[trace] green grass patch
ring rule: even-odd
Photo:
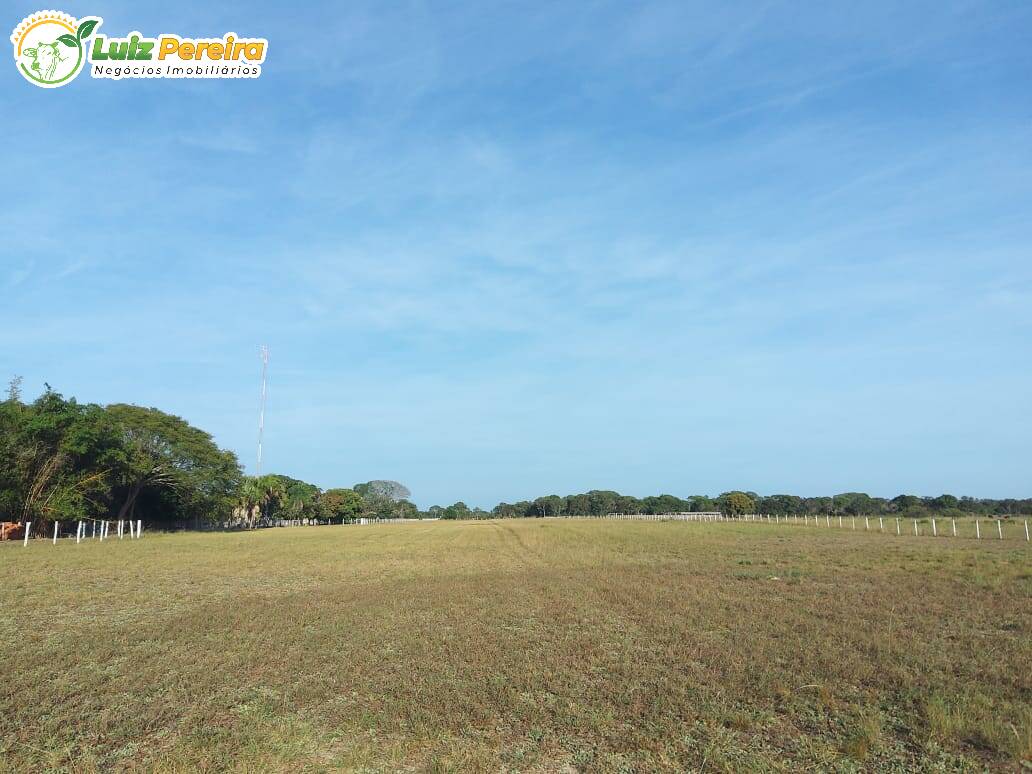
[[[535,520],[305,528],[226,534],[145,535],[144,540],[0,546],[4,613],[0,620],[4,665],[0,694],[0,771],[395,771],[772,771],[1013,770],[1032,758],[1032,583],[1029,548],[1013,542],[926,540],[863,532],[726,524]]]

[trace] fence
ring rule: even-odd
[[[743,523],[764,523],[771,524],[885,533],[900,536],[911,533],[915,536],[930,536],[934,538],[983,539],[993,539],[1002,540],[1010,538],[1031,542],[1028,519],[1020,520],[998,518],[962,520],[960,530],[956,518],[940,519],[931,516],[928,520],[904,517],[823,515],[788,516],[764,514],[745,514],[734,518],[722,517],[721,520]],[[983,522],[990,526],[985,530],[981,529]],[[1010,534],[1005,538],[1005,531]]]
[[[8,527],[3,533],[6,539],[20,539],[25,548],[32,537],[57,545],[59,539],[74,540],[77,545],[86,540],[95,540],[99,542],[116,538],[121,540],[128,536],[130,540],[141,539],[143,529],[142,520],[95,520],[92,519],[68,522],[54,521],[52,535],[49,531],[45,535],[38,532],[33,536],[33,521],[18,522],[16,527]],[[76,526],[73,535],[70,529],[62,531],[62,523]],[[115,536],[111,536],[111,525],[115,525]],[[7,521],[4,526],[16,524]]]
[[[434,522],[440,520],[439,518],[407,519],[391,518],[359,518],[356,523],[363,525],[372,524],[403,524],[427,522]]]
[[[624,514],[614,513],[602,515],[566,515],[561,518],[578,519],[606,519],[652,521],[719,521],[725,519],[724,515],[718,512],[677,512],[664,514]]]

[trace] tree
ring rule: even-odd
[[[281,477],[272,474],[254,477],[250,476],[245,477],[239,489],[238,501],[245,514],[247,526],[253,529],[260,523],[273,517],[288,501],[286,490]]]
[[[443,509],[441,518],[451,520],[466,519],[470,518],[472,514],[468,506],[464,502],[460,501]]]
[[[67,400],[49,388],[29,406],[20,402],[20,380],[14,379],[9,387],[7,399],[0,404],[0,510],[24,521],[35,521],[41,528],[53,520],[71,520],[105,515],[110,504],[111,486],[111,470],[118,462],[119,436],[103,409],[95,404],[79,404],[73,399]]]
[[[721,510],[725,515],[736,517],[746,514],[755,512],[755,504],[753,498],[744,492],[738,491],[733,491],[722,494],[718,500],[720,504]]]
[[[156,409],[124,404],[107,406],[107,412],[118,428],[122,440],[121,457],[116,473],[117,495],[119,499],[118,518],[133,518],[138,502],[146,494],[157,495],[165,510],[164,517],[187,517],[199,514],[212,518],[229,514],[241,481],[241,469],[233,452],[219,449],[209,434],[192,426],[184,420]],[[269,482],[264,483],[266,490],[273,485]]]
[[[615,504],[616,512],[624,514],[637,514],[642,512],[642,501],[635,497],[626,495],[621,495],[617,497]]]
[[[791,515],[801,513],[803,509],[803,504],[801,498],[791,495],[772,495],[767,497],[762,498],[757,505],[759,512],[772,515]]]
[[[533,515],[537,517],[544,517],[557,516],[562,513],[563,503],[563,499],[556,495],[547,495],[549,496],[539,497],[533,501],[532,510]]]
[[[586,494],[577,494],[573,495],[568,495],[565,499],[563,511],[567,514],[575,516],[582,516],[590,514],[590,497]]]
[[[912,508],[918,507],[921,503],[921,498],[917,496],[901,494],[889,500],[896,512],[904,512]]]
[[[408,500],[402,500],[397,502],[394,511],[394,518],[407,519],[420,519],[421,515],[416,505]]]
[[[943,494],[929,501],[929,506],[936,511],[944,511],[952,509],[956,509],[959,505],[959,501],[957,497],[949,494]]]
[[[288,476],[277,474],[270,474],[280,483],[284,495],[282,509],[286,517],[294,519],[319,517],[319,498],[321,491],[318,486]]]
[[[388,480],[374,480],[364,483],[356,484],[353,488],[356,492],[364,497],[384,497],[393,501],[399,501],[407,498],[411,496],[411,491],[402,484],[396,481]]]
[[[875,511],[875,506],[872,500],[868,494],[861,492],[848,492],[839,494],[833,496],[832,500],[833,506],[832,513],[844,513],[853,516],[869,515]]]
[[[694,495],[687,498],[688,506],[688,510],[692,512],[712,512],[718,509],[716,501],[708,496],[700,495]]]
[[[368,512],[377,518],[400,518],[403,510],[398,504],[411,495],[410,490],[402,484],[396,481],[386,480],[373,480],[368,482],[357,484],[352,488],[363,497]]]
[[[492,509],[493,515],[498,518],[514,518],[523,516],[523,513],[518,513],[515,505],[503,502],[501,502]],[[429,510],[433,511],[433,507]]]
[[[600,516],[615,512],[617,501],[620,496],[618,492],[606,490],[592,490],[587,493],[588,503],[588,513],[596,516]]]
[[[328,490],[321,495],[320,501],[323,511],[329,518],[338,519],[342,521],[351,521],[360,517],[365,511],[366,506],[363,497],[354,490],[345,488],[337,488]]]

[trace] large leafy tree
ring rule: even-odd
[[[100,516],[107,512],[111,490],[111,470],[118,462],[119,436],[103,409],[95,404],[79,404],[73,399],[67,400],[49,388],[32,404],[26,405],[20,401],[20,381],[14,380],[5,399],[0,405],[0,512],[23,521],[32,521],[43,526],[49,521]]]
[[[345,488],[328,489],[320,498],[320,506],[323,513],[331,519],[339,519],[343,522],[353,520],[360,517],[365,511],[366,506],[363,497],[354,490]]]
[[[279,481],[283,490],[283,510],[289,518],[314,518],[319,516],[321,489],[317,486],[285,475],[273,474],[273,477]]]
[[[452,505],[445,507],[441,513],[440,519],[459,520],[471,518],[472,512],[464,502],[460,501]]]
[[[116,403],[107,408],[108,414],[117,427],[122,439],[121,459],[116,474],[118,517],[132,518],[140,501],[148,494],[161,496],[151,501],[161,502],[166,513],[149,515],[150,517],[183,518],[201,514],[210,518],[227,515],[233,505],[241,480],[240,466],[234,454],[219,448],[208,433],[192,426],[181,418],[155,409]]]
[[[646,513],[656,514],[675,513],[689,510],[689,503],[675,496],[668,494],[663,494],[656,496],[643,498],[642,505]]]
[[[368,513],[378,518],[405,518],[406,507],[399,505],[411,495],[410,490],[400,482],[389,480],[373,480],[368,482],[356,484],[353,488],[363,499]]]
[[[399,501],[407,498],[411,496],[410,490],[405,486],[399,482],[391,480],[373,480],[365,483],[356,484],[353,488],[356,492],[364,497],[381,497],[389,499],[393,501]]]
[[[737,517],[748,513],[752,513],[755,509],[755,500],[748,494],[741,491],[733,491],[722,494],[718,499],[722,512],[728,515]]]
[[[563,499],[557,495],[548,495],[534,500],[532,506],[532,514],[537,517],[545,517],[556,516],[561,515],[564,503]]]

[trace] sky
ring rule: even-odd
[[[271,350],[263,467],[329,488],[382,477],[403,481],[420,507],[463,500],[471,506],[604,488],[635,495],[717,493],[734,488],[813,495],[847,491],[1017,497],[1032,495],[1032,6],[1026,2],[519,2],[69,2],[60,11],[104,17],[100,33],[221,37],[226,31],[270,40],[263,74],[256,81],[76,80],[61,89],[35,89],[9,63],[0,78],[0,299],[0,380],[21,374],[27,399],[51,386],[84,402],[155,405],[207,430],[254,472],[261,343]],[[39,8],[19,1],[4,5],[8,29]]]

